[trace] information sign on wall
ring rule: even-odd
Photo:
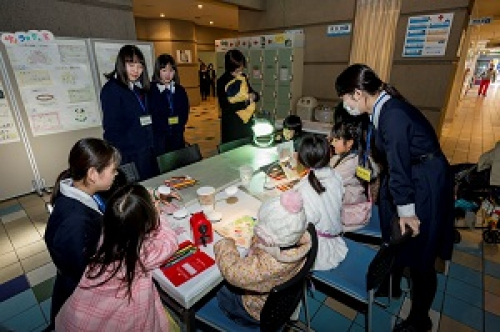
[[[343,24],[329,25],[327,28],[327,36],[332,37],[334,37],[346,35],[350,34],[352,29],[352,24],[350,23],[345,23]]]
[[[444,56],[448,40],[453,19],[453,13],[445,13],[441,14],[414,16],[408,18],[408,22],[403,50],[403,57]]]

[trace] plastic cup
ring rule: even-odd
[[[215,195],[216,191],[215,188],[206,186],[204,187],[200,187],[197,191],[198,199],[201,207],[204,212],[207,211],[213,211],[215,206]]]
[[[254,170],[253,170],[252,166],[248,165],[244,165],[240,167],[239,166],[240,178],[242,185],[247,186],[249,185],[253,175]]]

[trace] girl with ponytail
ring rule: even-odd
[[[345,257],[347,253],[347,247],[341,236],[342,230],[341,219],[342,199],[344,192],[341,176],[329,166],[330,156],[330,149],[328,141],[325,137],[317,135],[308,136],[303,138],[299,147],[298,160],[304,166],[309,169],[308,176],[301,179],[297,185],[297,189],[301,194],[303,199],[307,222],[315,225],[318,235],[318,253],[316,261],[313,267],[314,270],[328,270],[336,267]]]

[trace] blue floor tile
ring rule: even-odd
[[[457,280],[467,283],[476,287],[480,287],[480,289],[483,289],[482,274],[481,272],[472,269],[452,262],[450,265],[450,269],[449,276]],[[449,278],[447,288],[449,287],[450,280]]]
[[[479,244],[475,244],[465,243],[466,242],[462,243],[456,244],[454,248],[457,250],[470,254],[475,256],[482,257],[482,248]]]
[[[444,293],[441,291],[437,291],[431,307],[434,310],[438,312],[441,312],[443,304],[444,297]]]
[[[443,291],[445,290],[448,277],[442,274],[439,274],[438,272],[437,277],[438,282],[437,287],[437,291],[445,292]]]
[[[3,322],[13,317],[19,313],[26,310],[31,307],[37,305],[37,302],[33,292],[30,288],[21,293],[0,303],[0,322]]]
[[[496,332],[499,330],[500,324],[500,316],[487,312],[485,312],[485,331],[483,332]]]
[[[442,314],[446,315],[459,322],[475,329],[479,331],[483,331],[483,311],[477,307],[469,304],[451,296],[445,296],[443,309]]]
[[[45,317],[48,322],[50,319],[51,298],[50,298],[40,303],[40,306]]]
[[[485,274],[487,274],[496,278],[500,279],[500,264],[486,260],[485,261]]]
[[[0,303],[30,288],[29,283],[25,275],[21,275],[2,284],[0,284]]]
[[[23,209],[21,205],[19,204],[15,204],[11,206],[9,206],[5,208],[0,209],[0,217],[13,213],[17,212]]]
[[[389,313],[379,306],[375,305],[373,308],[372,325],[372,332],[379,332],[377,331],[384,332],[391,331],[392,324],[393,320],[397,317]],[[359,312],[356,317],[354,322],[359,325],[363,327],[365,326],[365,315]]]
[[[461,281],[451,278],[448,281],[448,285],[446,291],[447,296],[449,295],[459,299],[467,303],[474,305],[479,308],[482,308],[483,304],[483,293],[482,289],[477,288],[470,285]]]
[[[38,328],[42,326],[46,323],[40,308],[37,304],[10,319],[1,323],[5,328],[10,329],[14,331],[31,331]]]
[[[323,293],[315,289],[311,289],[308,293],[308,297],[309,297],[321,303],[323,303],[327,296]]]
[[[365,332],[365,331],[364,327],[361,326],[357,324],[353,323],[351,326],[351,329],[350,327],[349,332]]]
[[[312,320],[311,327],[316,331],[330,331],[334,328],[335,332],[347,332],[353,322],[324,304],[318,311]]]
[[[308,298],[307,300],[309,315],[310,322],[313,319],[318,310],[321,306],[321,303],[312,298]],[[299,316],[299,320],[305,323],[305,313],[303,305]]]

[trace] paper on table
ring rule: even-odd
[[[244,216],[235,220],[229,221],[223,221],[213,224],[213,227],[221,236],[233,238],[235,241],[237,246],[249,248],[252,240],[254,227],[257,222],[255,218],[248,216]]]

